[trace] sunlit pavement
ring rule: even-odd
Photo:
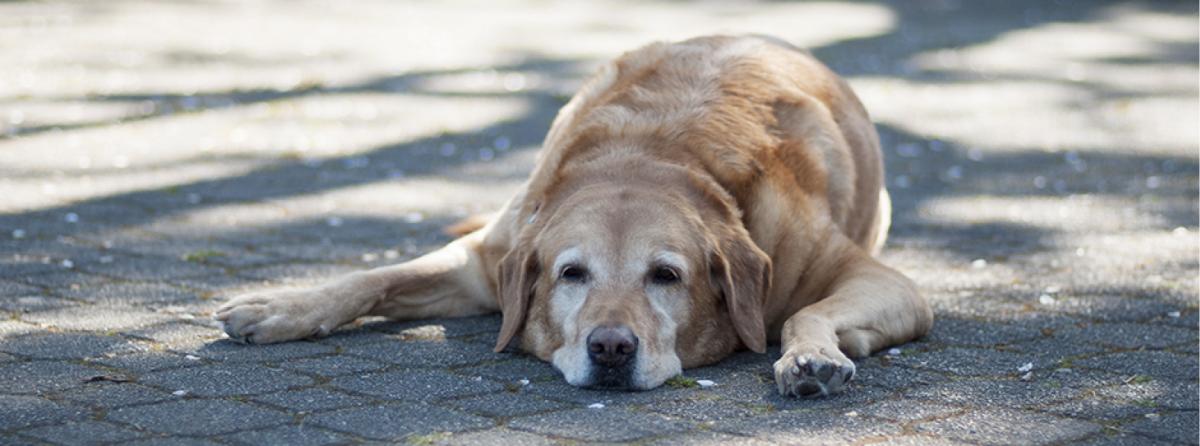
[[[656,443],[1139,444],[1197,443],[1198,93],[1198,20],[1195,2],[979,1],[841,3],[339,2],[0,2],[0,315],[0,443],[306,444],[405,441],[421,444],[528,444],[587,441]],[[744,354],[685,375],[716,382],[710,389],[678,385],[638,394],[570,389],[549,366],[521,355],[490,353],[498,317],[405,324],[371,322],[318,341],[252,348],[232,343],[208,322],[210,311],[234,293],[282,284],[304,284],[356,269],[402,261],[447,241],[438,229],[462,216],[497,208],[524,178],[552,116],[597,63],[646,42],[714,32],[761,32],[806,46],[850,80],[876,119],[886,153],[896,217],[884,260],[916,278],[940,318],[931,336],[860,362],[855,385],[842,397],[794,401],[776,396],[768,355]]]

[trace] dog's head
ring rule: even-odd
[[[519,333],[525,349],[559,368],[569,383],[576,386],[639,389],[655,388],[685,368],[712,363],[743,346],[761,353],[765,348],[762,304],[771,276],[771,261],[751,240],[736,211],[710,193],[631,184],[606,183],[579,188],[560,198],[552,198],[533,214],[512,250],[501,260],[499,282],[503,322],[496,348],[499,352]]]

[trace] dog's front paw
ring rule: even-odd
[[[853,362],[835,347],[819,347],[815,345],[805,344],[788,349],[774,365],[776,381],[781,395],[808,398],[820,397],[840,393],[854,376],[856,368]]]
[[[215,312],[214,317],[229,337],[236,341],[253,344],[268,344],[325,335],[337,326],[321,310],[319,303],[320,297],[315,291],[301,290],[285,290],[239,296],[224,304]]]

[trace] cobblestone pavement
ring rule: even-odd
[[[0,2],[0,347],[0,443],[294,444],[400,442],[420,444],[662,443],[1197,444],[1198,92],[1196,2],[1128,3],[1061,1],[838,3],[448,3],[260,1],[236,2],[114,2]],[[716,31],[765,31],[807,46],[850,79],[879,123],[895,205],[895,225],[883,259],[914,277],[935,306],[939,322],[928,337],[859,362],[859,376],[846,394],[817,401],[777,397],[769,368],[777,354],[743,354],[685,375],[716,382],[710,389],[678,384],[639,394],[570,389],[550,366],[516,353],[491,354],[498,317],[395,323],[368,321],[319,341],[249,347],[232,343],[209,323],[210,311],[234,293],[270,286],[308,283],[351,270],[402,261],[447,241],[438,228],[464,215],[496,208],[524,177],[553,114],[596,63],[649,40]]]

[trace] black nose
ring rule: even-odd
[[[638,346],[638,340],[631,329],[623,325],[617,326],[604,326],[594,329],[587,338],[589,353],[589,357],[593,363],[611,368],[617,368],[626,364],[636,353]]]

